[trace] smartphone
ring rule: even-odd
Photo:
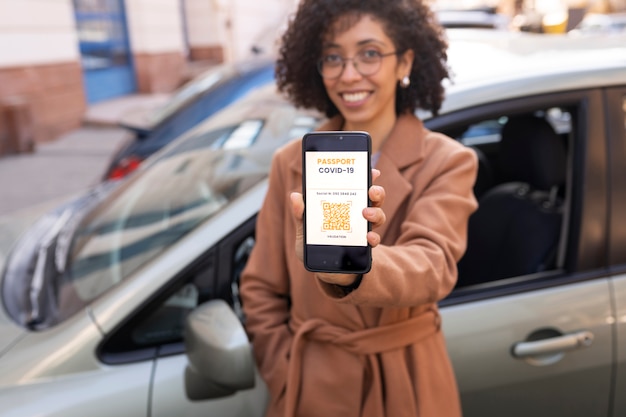
[[[303,185],[303,195],[305,204],[304,219],[304,265],[307,270],[315,272],[350,273],[363,274],[371,269],[371,248],[367,242],[367,233],[371,228],[371,224],[362,216],[362,210],[370,204],[368,193],[371,183],[371,138],[367,132],[355,131],[318,131],[305,134],[302,141]]]

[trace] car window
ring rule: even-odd
[[[460,142],[467,146],[481,146],[500,141],[502,128],[508,120],[508,116],[498,116],[493,118],[482,120],[468,125],[462,128],[462,133],[454,135]],[[553,128],[559,134],[568,134],[571,130],[571,114],[559,107],[553,107],[540,111]]]
[[[69,257],[68,279],[80,299],[87,302],[123,280],[208,218],[212,216],[247,189],[265,177],[264,168],[259,166],[259,161],[247,152],[259,136],[264,124],[264,120],[246,120],[239,124],[193,135],[179,146],[169,149],[159,160],[133,179],[112,198],[100,205],[78,228],[74,234]]]
[[[72,289],[71,295],[81,302],[64,304],[86,304],[110,288],[116,285],[177,241],[202,222],[221,210],[227,203],[265,176],[253,170],[245,171],[245,167],[256,164],[240,148],[220,149],[221,145],[228,144],[233,136],[241,133],[242,125],[215,130],[205,135],[200,135],[187,142],[184,147],[170,151],[166,156],[126,184],[115,195],[98,206],[78,227],[73,235],[64,282],[67,287]],[[247,130],[249,144],[259,135],[259,124],[255,130]],[[67,311],[63,316],[74,312]],[[249,178],[246,172],[252,172]]]
[[[527,275],[543,274],[563,268],[563,260],[560,256],[563,236],[567,234],[565,222],[569,202],[568,167],[572,145],[574,139],[573,118],[576,109],[571,106],[552,106],[522,111],[500,112],[478,119],[472,119],[442,131],[472,149],[478,157],[479,169],[474,191],[480,207],[470,218],[468,229],[468,249],[459,264],[459,276],[457,288],[472,287]]]

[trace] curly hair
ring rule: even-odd
[[[385,32],[393,42],[399,55],[410,49],[414,50],[414,59],[410,76],[411,82],[409,88],[399,88],[396,95],[396,114],[414,112],[418,108],[427,110],[436,115],[441,106],[444,96],[443,80],[449,77],[447,62],[447,45],[442,27],[437,24],[430,8],[420,0],[302,0],[296,13],[290,21],[287,29],[283,35],[276,66],[276,78],[279,91],[285,94],[297,107],[314,108],[330,117],[340,113],[328,96],[316,65],[322,53],[323,41],[339,18],[346,16],[353,17],[352,24],[361,16],[369,15],[382,24]]]

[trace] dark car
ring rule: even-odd
[[[132,138],[114,154],[104,174],[104,180],[122,178],[137,168],[143,160],[179,136],[219,110],[238,100],[257,87],[269,84],[274,81],[274,60],[262,57],[231,64],[224,64],[206,71],[182,87],[162,106],[150,112],[132,113],[121,120],[120,124],[132,132]]]

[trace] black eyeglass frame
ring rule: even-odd
[[[336,79],[340,78],[344,71],[348,61],[352,61],[354,67],[356,71],[360,74],[365,77],[373,75],[377,73],[380,69],[382,62],[383,58],[394,55],[399,55],[401,54],[398,50],[386,53],[379,53],[379,59],[378,68],[374,71],[370,73],[364,74],[360,71],[358,66],[354,61],[358,56],[358,54],[351,58],[347,58],[341,57],[341,63],[342,61],[341,69],[337,76],[331,77],[324,77],[322,67],[324,63],[323,57],[317,61],[317,68],[318,72],[322,78],[330,80]]]

